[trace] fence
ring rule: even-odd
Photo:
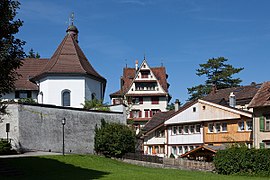
[[[154,163],[163,164],[163,158],[156,156],[145,155],[137,153],[126,153],[123,157],[124,159],[128,159],[142,161]]]
[[[156,156],[145,155],[137,153],[128,153],[124,155],[123,159],[127,159],[130,161],[126,161],[126,162],[135,164],[140,165],[152,167],[174,168],[186,170],[190,170],[209,171],[214,171],[215,168],[213,163],[211,162],[198,161],[185,159],[179,158],[180,159],[168,158],[164,158]],[[158,166],[153,163],[161,164]],[[133,162],[129,160],[134,160],[137,162]]]

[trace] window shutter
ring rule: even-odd
[[[128,104],[131,104],[131,97],[128,97]]]
[[[133,118],[133,113],[134,112],[130,111],[130,118]]]
[[[148,117],[148,110],[145,110],[145,117]]]
[[[113,105],[115,105],[115,99],[113,99]]]
[[[262,133],[265,129],[265,120],[264,116],[261,116],[260,119],[260,130]]]
[[[142,111],[139,111],[139,117],[142,117]]]
[[[265,148],[265,144],[263,143],[264,142],[260,143],[260,149],[264,149]]]
[[[142,104],[143,104],[143,97],[139,97],[139,103]]]
[[[153,115],[153,112],[151,110],[150,112],[150,117],[154,116]]]

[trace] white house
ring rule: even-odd
[[[92,66],[89,62],[78,44],[78,30],[72,23],[66,31],[66,35],[50,59],[24,59],[24,64],[17,72],[22,75],[15,83],[16,87],[16,91],[10,94],[3,96],[3,99],[14,100],[12,99],[31,98],[42,104],[50,104],[60,106],[82,107],[82,103],[86,100],[98,99],[103,100],[106,84],[106,79],[101,76]]]
[[[169,101],[171,97],[168,92],[169,83],[168,85],[167,80],[168,75],[166,73],[165,67],[155,67],[151,68],[147,62],[145,58],[140,66],[138,66],[138,61],[136,61],[135,68],[130,68],[126,67],[123,71],[123,75],[121,78],[121,89],[114,93],[110,94],[112,104],[116,104],[123,103],[127,105],[128,119],[133,120],[133,125],[138,129],[144,126],[152,117],[152,116],[158,112],[165,112]]]

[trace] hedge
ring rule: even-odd
[[[266,176],[270,176],[270,149],[249,149],[246,147],[234,147],[218,151],[213,161],[216,169],[216,172],[220,174],[230,175],[232,174],[253,175]]]
[[[100,128],[96,127],[95,132],[95,141],[94,146],[95,150],[98,154],[102,154],[106,156],[107,157],[121,157],[126,153],[131,152],[135,152],[135,133],[132,129],[125,125],[116,123],[107,123],[103,120],[102,119],[102,124]]]
[[[8,141],[4,140],[0,140],[0,155],[4,155],[11,154],[14,152],[11,150],[11,145]]]

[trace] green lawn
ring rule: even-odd
[[[129,179],[127,180],[134,179],[138,180],[145,179],[152,179],[156,180],[159,179],[166,180],[170,179],[177,180],[175,179],[186,180],[192,179],[203,180],[221,180],[230,179],[234,180],[263,179],[263,178],[254,177],[234,176],[225,176],[202,172],[192,171],[183,171],[174,169],[170,169],[148,168],[132,165],[120,162],[102,157],[91,155],[69,155],[65,156],[54,156],[32,157],[17,158],[1,159],[0,160],[12,167],[23,173],[23,175],[15,176],[3,176],[0,174],[0,180],[9,179],[25,179],[29,180],[34,179],[49,179],[47,180],[56,179],[73,179],[77,180],[86,179]]]

